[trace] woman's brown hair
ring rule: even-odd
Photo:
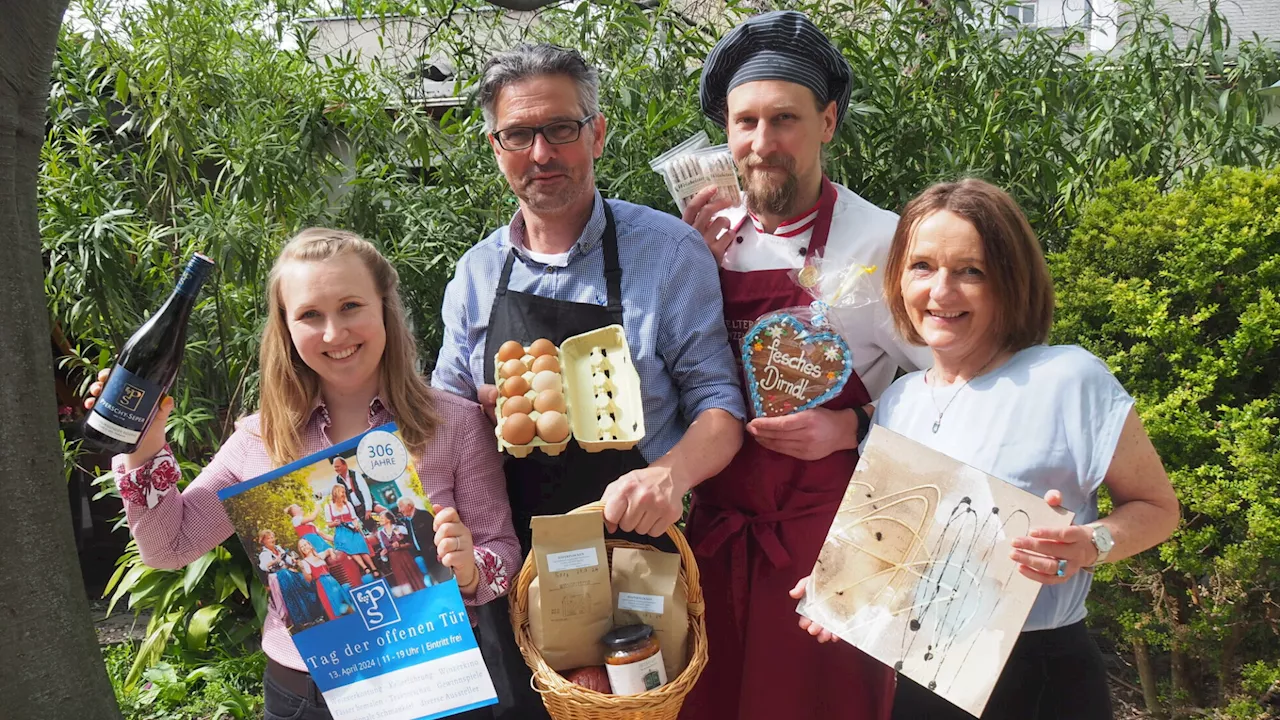
[[[1045,342],[1052,324],[1055,300],[1052,281],[1037,237],[1014,199],[1001,189],[983,180],[971,179],[935,184],[910,201],[903,209],[887,259],[884,280],[884,293],[898,331],[903,338],[916,345],[925,344],[911,322],[902,293],[902,275],[906,268],[915,231],[920,222],[936,212],[944,210],[954,213],[972,224],[981,238],[987,277],[998,308],[994,325],[1000,349],[1016,351]]]
[[[280,294],[280,281],[283,268],[291,262],[318,262],[346,256],[363,263],[373,276],[382,304],[386,341],[381,362],[380,397],[393,416],[407,448],[420,458],[439,421],[430,390],[419,371],[416,342],[406,320],[406,315],[398,290],[399,279],[396,271],[373,244],[353,233],[323,228],[311,228],[302,231],[286,244],[275,261],[267,283],[268,318],[260,348],[261,394],[261,437],[272,461],[280,466],[299,459],[302,447],[301,430],[309,419],[319,393],[319,377],[298,355],[289,333]]]

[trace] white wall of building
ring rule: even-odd
[[[1036,24],[1049,29],[1083,25],[1088,28],[1090,49],[1103,52],[1111,50],[1117,42],[1117,26],[1130,4],[1124,0],[1028,0],[1036,5]],[[1231,29],[1233,42],[1253,38],[1255,33],[1262,39],[1280,44],[1280,0],[1219,0],[1218,9]],[[1209,0],[1159,0],[1156,6],[1178,25],[1191,25],[1202,19],[1207,12]]]

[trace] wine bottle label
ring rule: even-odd
[[[162,390],[160,386],[117,365],[113,370],[103,391],[95,403],[87,422],[94,429],[119,441],[132,444],[138,442],[142,431],[162,395]]]

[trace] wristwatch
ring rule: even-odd
[[[870,430],[871,422],[871,417],[863,406],[858,405],[852,408],[858,419],[858,428],[856,438],[859,445],[861,444]]]
[[[1114,541],[1110,532],[1106,526],[1096,522],[1087,524],[1083,527],[1089,528],[1092,532],[1092,541],[1098,553],[1094,565],[1101,563],[1105,561],[1114,546]],[[1093,571],[1094,566],[1092,565],[1082,569]]]

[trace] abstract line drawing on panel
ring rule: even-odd
[[[1070,514],[1050,510],[1040,499],[877,426],[872,432],[818,557],[801,611],[834,633],[975,715],[979,715],[1040,586],[1018,574],[1008,555],[1010,539],[1026,534],[1030,527],[1062,525],[1070,521]]]

